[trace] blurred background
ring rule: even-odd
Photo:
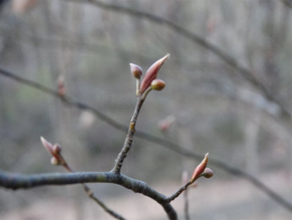
[[[103,2],[122,8],[129,8],[139,13],[135,14],[110,7],[103,7],[94,1],[44,0],[3,0],[0,9],[0,67],[10,71],[16,75],[56,90],[61,77],[65,85],[65,94],[77,101],[93,107],[121,124],[128,125],[135,105],[135,79],[131,76],[129,63],[139,64],[145,72],[152,63],[166,54],[171,54],[158,76],[166,82],[166,88],[160,92],[153,91],[148,96],[138,120],[137,129],[173,142],[185,149],[203,156],[206,152],[210,152],[210,158],[224,162],[255,177],[286,200],[292,204],[292,122],[291,118],[292,100],[292,3],[288,0],[160,0],[156,1],[112,0]],[[102,121],[91,112],[64,105],[59,99],[0,74],[0,170],[22,173],[66,172],[63,168],[50,165],[50,154],[42,147],[39,137],[44,136],[49,142],[62,144],[64,156],[73,169],[80,171],[108,171],[113,167],[115,158],[123,145],[125,133]],[[196,188],[189,189],[189,210],[191,219],[291,219],[291,212],[248,181],[214,165],[209,165],[215,174],[211,180],[200,179]],[[81,186],[53,186],[15,191],[0,189],[0,219],[113,219],[85,195]],[[183,156],[162,146],[137,137],[122,169],[122,173],[146,182],[163,194],[170,195],[181,185],[181,177],[184,170],[191,174],[199,162]],[[107,184],[90,184],[97,196],[111,208],[128,219],[166,219],[166,215],[156,202],[118,186]],[[184,200],[182,195],[172,203],[182,220],[184,218]],[[145,13],[162,19],[150,19]]]

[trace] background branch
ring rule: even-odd
[[[292,1],[290,0],[281,0],[281,1],[283,4],[291,9],[292,9]]]
[[[278,99],[272,93],[261,81],[257,79],[253,73],[243,66],[233,58],[218,47],[207,41],[198,35],[170,21],[156,15],[130,8],[114,4],[105,3],[95,0],[87,0],[86,2],[82,1],[78,0],[65,0],[69,2],[88,3],[103,9],[120,13],[125,14],[139,18],[145,19],[150,21],[156,23],[166,26],[178,34],[190,40],[208,50],[212,52],[241,74],[241,76],[249,82],[263,94],[267,100],[269,100],[275,103],[280,107],[281,111],[281,116],[285,118],[288,117],[290,121],[292,117],[290,110]]]

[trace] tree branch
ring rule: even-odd
[[[281,0],[281,1],[283,4],[291,9],[292,9],[292,1],[290,0]]]
[[[89,110],[93,112],[99,119],[107,123],[117,129],[126,133],[128,129],[127,127],[119,123],[92,107],[82,103],[72,100],[66,96],[61,97],[57,92],[53,90],[35,82],[25,79],[11,72],[0,67],[0,74],[21,83],[32,87],[50,95],[54,96],[62,101],[69,106],[82,110]],[[292,204],[287,201],[256,178],[249,174],[243,171],[233,167],[229,165],[218,160],[210,159],[209,157],[209,164],[214,166],[227,172],[235,176],[241,177],[246,180],[252,184],[257,188],[266,194],[272,199],[284,208],[291,212],[292,212]],[[181,147],[177,144],[165,139],[160,138],[144,132],[136,130],[136,136],[140,138],[157,144],[185,157],[195,160],[200,160],[203,156],[195,153],[192,151],[187,150]]]
[[[28,189],[36,187],[52,185],[64,185],[88,183],[111,183],[119,185],[131,190],[136,193],[142,194],[154,200],[161,205],[168,215],[169,219],[178,219],[175,211],[168,201],[166,200],[166,196],[156,191],[150,187],[144,182],[137,180],[131,178],[122,174],[116,174],[112,172],[87,172],[63,173],[31,174],[33,175],[15,174],[4,172],[0,170],[0,185],[5,188],[14,190],[21,189]]]
[[[68,172],[73,173],[74,173],[73,169],[70,167],[68,163],[63,156],[61,152],[62,150],[61,146],[58,144],[54,144],[54,145],[47,141],[45,138],[41,137],[41,141],[46,150],[52,155],[51,162],[51,164],[58,166],[59,165],[63,166]],[[84,191],[85,191],[89,198],[90,198],[93,200],[104,209],[104,211],[108,213],[114,217],[120,220],[125,220],[122,216],[110,209],[99,199],[98,199],[92,191],[89,186],[88,186],[84,183],[82,183]]]

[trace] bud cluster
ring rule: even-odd
[[[192,183],[196,181],[199,178],[203,176],[203,177],[207,178],[211,178],[213,175],[213,171],[209,168],[207,166],[208,161],[208,157],[209,153],[207,153],[202,161],[195,169],[192,175],[191,180]]]
[[[140,80],[142,76],[143,72],[141,67],[135,64],[131,63],[130,62],[130,67],[132,75],[138,80],[138,84],[137,89],[138,93],[137,94],[141,95],[145,93],[147,93],[151,90],[155,90],[159,91],[163,89],[165,86],[165,82],[160,79],[156,79],[159,71],[164,63],[170,55],[168,54],[162,58],[158,60],[149,67],[144,76],[140,86]]]
[[[66,165],[66,161],[64,159],[61,154],[62,149],[60,145],[56,143],[56,144],[53,145],[44,138],[42,137],[40,138],[43,145],[49,152],[52,156],[51,160],[51,164],[56,165]]]

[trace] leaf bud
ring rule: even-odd
[[[64,96],[65,94],[65,80],[64,75],[59,75],[58,80],[57,78],[58,89],[58,93],[60,96]]]
[[[160,91],[161,90],[165,87],[165,82],[163,80],[159,79],[156,79],[152,81],[151,84],[151,88],[154,90]]]
[[[163,132],[164,132],[168,130],[173,122],[175,121],[175,117],[172,115],[167,116],[165,119],[159,121],[158,123],[158,127],[162,133]]]
[[[148,88],[149,88],[153,80],[157,78],[157,76],[158,72],[164,63],[170,55],[171,54],[167,54],[167,55],[157,61],[150,66],[146,72],[144,77],[141,83],[140,93],[142,94]]]
[[[209,168],[207,167],[201,175],[202,176],[206,178],[211,178],[213,175],[213,171]]]
[[[60,145],[58,144],[54,144],[52,150],[54,154],[60,154],[60,153],[62,149]]]
[[[61,163],[57,158],[53,157],[51,159],[51,164],[57,166],[61,164]]]
[[[193,182],[199,178],[206,168],[207,167],[208,159],[208,153],[207,153],[202,161],[195,169],[192,175],[191,180]]]
[[[140,79],[142,75],[142,68],[139,66],[135,64],[132,63],[128,64],[130,65],[131,72],[133,76],[137,79]]]

